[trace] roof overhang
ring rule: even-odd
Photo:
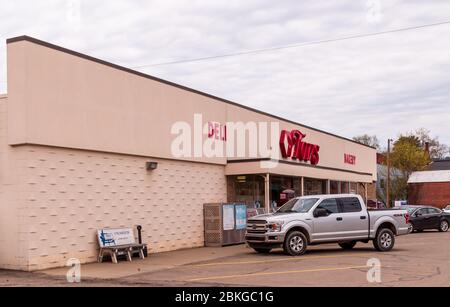
[[[450,182],[450,170],[443,170],[441,171],[428,171],[414,172],[410,177],[408,181],[408,184],[421,183],[433,183],[446,182]]]
[[[283,161],[267,159],[256,159],[252,160],[229,160],[225,170],[226,175],[237,175],[260,174],[273,174],[287,176],[304,177],[320,179],[326,179],[338,181],[360,182],[365,183],[371,183],[377,180],[376,174],[365,173],[348,170],[319,166],[313,166],[309,164],[301,163],[295,163]]]

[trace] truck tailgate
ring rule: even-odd
[[[370,237],[374,238],[377,230],[380,225],[384,223],[388,223],[393,224],[396,230],[396,235],[403,235],[408,233],[408,227],[409,229],[408,220],[409,218],[407,210],[397,209],[383,209],[379,210],[369,210],[368,212],[370,224],[369,222],[369,229]]]

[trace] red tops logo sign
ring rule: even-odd
[[[280,141],[280,145],[281,153],[283,158],[291,158],[295,160],[305,161],[306,162],[310,161],[312,165],[317,165],[319,162],[319,154],[320,146],[303,142],[303,140],[307,135],[303,134],[298,130],[294,130],[291,132],[284,130],[281,133]],[[287,149],[286,146],[286,139],[287,141]]]

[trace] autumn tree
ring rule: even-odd
[[[424,146],[425,137],[415,134],[406,134],[401,136],[394,142],[392,151],[390,154],[391,167],[390,174],[389,194],[391,200],[403,200],[407,198],[408,185],[407,183],[410,175],[414,172],[424,170],[431,161],[429,156],[426,152]],[[386,186],[382,187],[381,199],[386,200]],[[387,169],[383,169],[381,174],[383,177],[387,177]]]
[[[393,167],[398,170],[402,173],[403,177],[408,178],[413,172],[417,171],[424,170],[426,166],[430,163],[430,158],[427,153],[426,153],[419,137],[415,135],[409,135],[405,136],[400,136],[398,140],[394,144],[393,150],[390,156],[392,168]]]

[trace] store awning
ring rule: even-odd
[[[319,166],[314,166],[307,164],[284,161],[278,161],[267,159],[254,159],[250,160],[229,160],[226,169],[226,175],[264,174],[273,174],[287,176],[304,177],[320,179],[327,179],[337,181],[345,181],[367,183],[371,183],[377,180],[377,174],[373,174],[347,170],[337,169],[329,167]]]

